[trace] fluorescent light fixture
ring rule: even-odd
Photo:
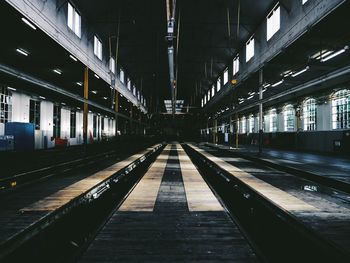
[[[21,54],[25,56],[28,56],[29,54],[27,51],[20,48],[17,48],[16,51]]]
[[[76,108],[79,110],[82,108],[78,107]]]
[[[295,77],[305,72],[309,69],[309,66],[308,66],[303,69],[299,71],[294,73],[293,75],[292,73],[292,77]]]
[[[76,62],[77,62],[77,60],[74,56],[70,54],[69,57]]]
[[[30,22],[25,18],[23,16],[22,21],[25,23],[34,30],[36,30],[36,27]]]
[[[325,57],[331,54],[332,53],[334,52],[331,50],[324,49],[324,50],[319,51],[312,55],[311,56],[312,59],[320,60],[320,59]]]
[[[267,89],[265,87],[262,91],[263,94]]]
[[[285,77],[289,76],[293,74],[293,71],[292,70],[288,70],[284,72],[280,75],[284,77]]]
[[[97,94],[97,91],[94,90],[90,91],[94,94]]]
[[[65,105],[67,104],[63,102],[60,104]]]
[[[255,96],[253,95],[250,96],[246,99],[249,100],[253,98]]]
[[[7,89],[9,90],[16,91],[16,89],[8,86]]]
[[[79,86],[82,86],[84,84],[81,82],[77,82],[75,83]]]
[[[47,99],[43,96],[39,96],[39,98],[44,100]]]
[[[345,52],[345,51],[350,47],[346,46],[344,48],[333,53],[328,56],[323,58],[322,60],[321,58],[321,62],[325,62]]]
[[[92,113],[92,111],[90,110],[87,112]]]
[[[273,87],[275,87],[283,83],[285,81],[283,79],[271,85]]]
[[[57,74],[61,75],[62,73],[62,71],[58,69],[54,69],[53,72],[55,72]]]
[[[238,103],[241,104],[245,101],[243,100]]]
[[[105,100],[109,99],[107,97],[103,97],[104,101]]]
[[[248,92],[248,93],[250,96],[255,95],[255,92]]]
[[[271,86],[271,84],[269,83],[265,83],[263,86],[263,88],[266,88]]]
[[[100,77],[96,74],[93,75],[98,79],[100,79]]]

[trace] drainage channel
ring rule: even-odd
[[[127,194],[142,177],[150,165],[160,153],[163,147],[161,147],[151,154],[144,160],[143,160],[130,171],[125,171],[113,178],[108,187],[99,189],[90,198],[85,200],[73,209],[54,222],[44,230],[21,246],[6,257],[2,262],[76,262],[77,258],[84,250],[100,228],[108,219],[114,210],[124,199]]]
[[[221,169],[216,164],[209,161],[204,158],[197,152],[185,145],[184,148],[204,178],[208,183],[220,197],[229,211],[233,219],[241,227],[243,232],[251,242],[253,247],[263,262],[350,262],[345,260],[349,256],[344,254],[331,244],[327,242],[319,236],[315,235],[289,214],[270,203],[260,197],[246,186]]]

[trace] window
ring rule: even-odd
[[[272,109],[272,111],[271,109],[269,114],[270,122],[270,127],[269,131],[272,132],[276,132],[277,130],[277,114],[276,109]]]
[[[76,111],[71,110],[70,115],[70,138],[76,138]]]
[[[234,58],[233,63],[233,76],[238,73],[239,69],[239,55],[238,55]]]
[[[202,97],[201,103],[201,107],[205,106],[204,105],[204,99]]]
[[[242,117],[240,123],[239,127],[240,133],[246,133],[246,118],[244,117]]]
[[[124,85],[125,81],[124,74],[124,70],[122,69],[120,69],[120,71],[119,78],[120,80]]]
[[[97,56],[101,61],[102,59],[102,44],[98,37],[95,34],[94,39],[94,52],[95,56]]]
[[[295,116],[294,107],[291,105],[287,105],[284,110],[284,131],[294,131]]]
[[[112,56],[110,59],[109,68],[112,73],[115,74],[115,60]]]
[[[278,3],[269,14],[267,17],[267,40],[269,40],[280,28],[280,8],[279,3]]]
[[[104,117],[101,117],[101,131],[104,131],[105,127],[104,122]]]
[[[248,62],[254,55],[254,39],[255,38],[251,37],[246,44],[246,62]]]
[[[53,111],[53,137],[56,138],[60,138],[61,124],[61,107],[57,105],[54,105]]]
[[[127,80],[127,89],[131,91],[131,81],[128,77]]]
[[[304,130],[316,130],[316,116],[317,112],[316,103],[315,99],[311,99],[313,98],[309,99],[304,102],[303,113],[304,126]]]
[[[95,115],[93,115],[93,136],[94,138],[97,137],[97,116]]]
[[[70,29],[80,38],[81,36],[81,17],[80,15],[74,7],[68,2],[68,9],[67,24]]]
[[[223,85],[225,85],[228,81],[228,68],[226,68],[223,75]]]
[[[204,99],[204,104],[208,103],[207,102],[207,98],[205,94]]]
[[[212,93],[211,91],[212,97],[215,95],[215,86],[213,84],[212,89]]]
[[[332,101],[332,128],[335,129],[345,129],[350,128],[350,91],[345,89],[339,91],[334,94]]]
[[[30,115],[29,122],[34,124],[34,126],[36,130],[40,130],[40,101],[30,100]]]
[[[11,91],[9,91],[7,87],[0,86],[0,123],[4,123],[11,122],[12,116],[12,95]]]
[[[134,84],[133,87],[133,94],[136,98],[136,88]]]
[[[302,5],[303,5],[309,0],[302,0]]]
[[[254,125],[255,124],[254,120],[254,116],[252,114],[249,118],[249,133],[251,133],[255,132]]]
[[[208,90],[207,97],[208,98],[207,100],[209,103],[210,97],[210,90]]]
[[[221,87],[221,78],[218,78],[217,81],[217,92],[220,91]]]

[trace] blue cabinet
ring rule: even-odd
[[[17,151],[30,151],[34,150],[34,137],[35,139],[34,133],[35,129],[34,124],[30,123],[10,122],[5,124],[5,135],[10,135],[14,136],[14,149]]]

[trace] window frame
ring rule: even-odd
[[[313,131],[317,130],[317,106],[316,101],[314,98],[310,98],[306,100],[305,100],[303,104],[303,125],[304,131]]]
[[[332,97],[332,119],[331,117],[332,124],[332,128],[333,130],[344,129],[349,129],[350,127],[350,90],[346,89],[342,89],[334,93]]]
[[[239,55],[237,54],[235,58],[233,60],[233,76],[235,76],[239,71]]]
[[[41,101],[32,99],[30,99],[29,112],[29,122],[33,124],[34,124],[35,130],[40,130],[40,117],[41,105]]]
[[[223,73],[223,85],[226,85],[228,82],[228,68],[226,68]]]
[[[98,59],[102,61],[103,55],[103,47],[101,39],[96,35],[94,35],[94,54]]]
[[[280,6],[279,2],[278,2],[266,17],[266,38],[268,42],[280,29],[281,23],[281,17]]]
[[[70,30],[78,37],[81,38],[81,15],[80,13],[71,2],[68,1],[67,14],[67,25]]]
[[[289,104],[284,107],[283,115],[284,119],[284,131],[287,132],[291,132],[295,130],[295,110],[293,105]]]

